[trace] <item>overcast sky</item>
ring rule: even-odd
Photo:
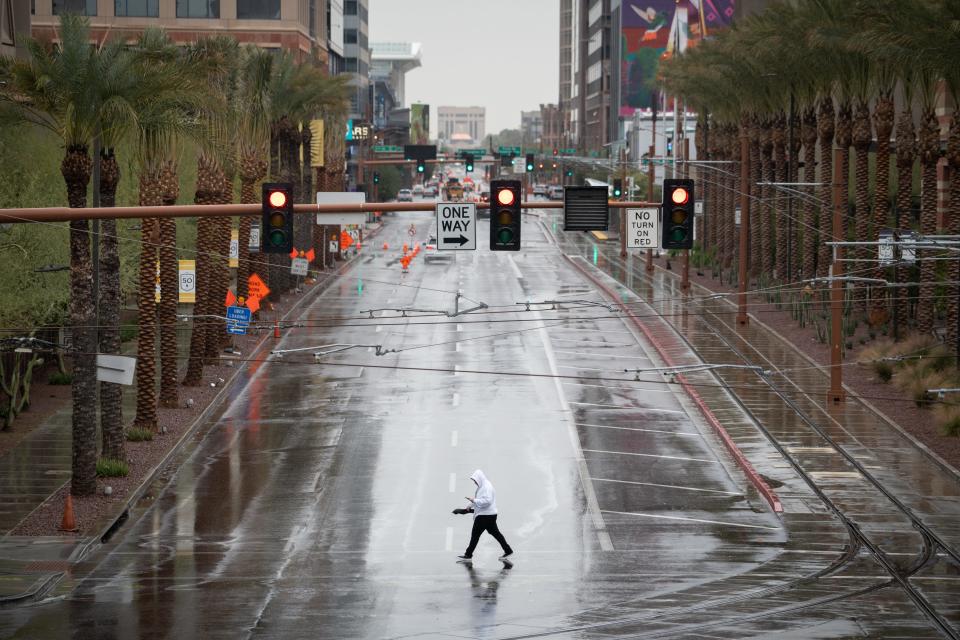
[[[431,138],[437,134],[437,106],[486,106],[486,134],[496,133],[505,128],[520,128],[520,110],[538,109],[540,103],[557,103],[559,91],[559,0],[369,0],[369,38],[371,42],[384,41],[418,42],[422,43],[422,66],[406,75],[406,106],[414,102],[429,103],[431,112]]]

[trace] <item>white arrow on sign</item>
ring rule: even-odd
[[[437,236],[437,250],[476,250],[476,203],[439,202],[436,206]]]

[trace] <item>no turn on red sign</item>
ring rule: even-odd
[[[631,209],[626,210],[627,231],[626,242],[628,248],[639,249],[651,249],[659,247],[659,208],[655,207],[647,207],[649,208]]]

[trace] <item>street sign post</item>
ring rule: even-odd
[[[878,254],[878,259],[881,266],[891,266],[894,262],[894,254],[895,236],[892,229],[882,229],[879,235]]]
[[[436,206],[437,238],[437,250],[476,250],[476,203],[439,202]]]
[[[653,249],[659,247],[659,208],[654,207],[635,209],[627,209],[626,213],[628,222],[627,231],[627,247],[633,249]]]
[[[249,308],[236,306],[227,307],[226,315],[227,319],[226,326],[227,333],[238,335],[245,335],[251,319],[252,313]]]
[[[291,263],[290,274],[297,276],[306,276],[308,272],[309,262],[306,258],[297,257],[292,259]]]

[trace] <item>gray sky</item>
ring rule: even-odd
[[[540,103],[556,103],[559,92],[559,0],[369,0],[369,41],[421,42],[422,46],[422,66],[406,75],[406,101],[428,103],[431,110],[431,137],[435,137],[437,129],[437,106],[486,106],[486,134],[496,133],[505,128],[520,128],[520,110],[538,109]]]

